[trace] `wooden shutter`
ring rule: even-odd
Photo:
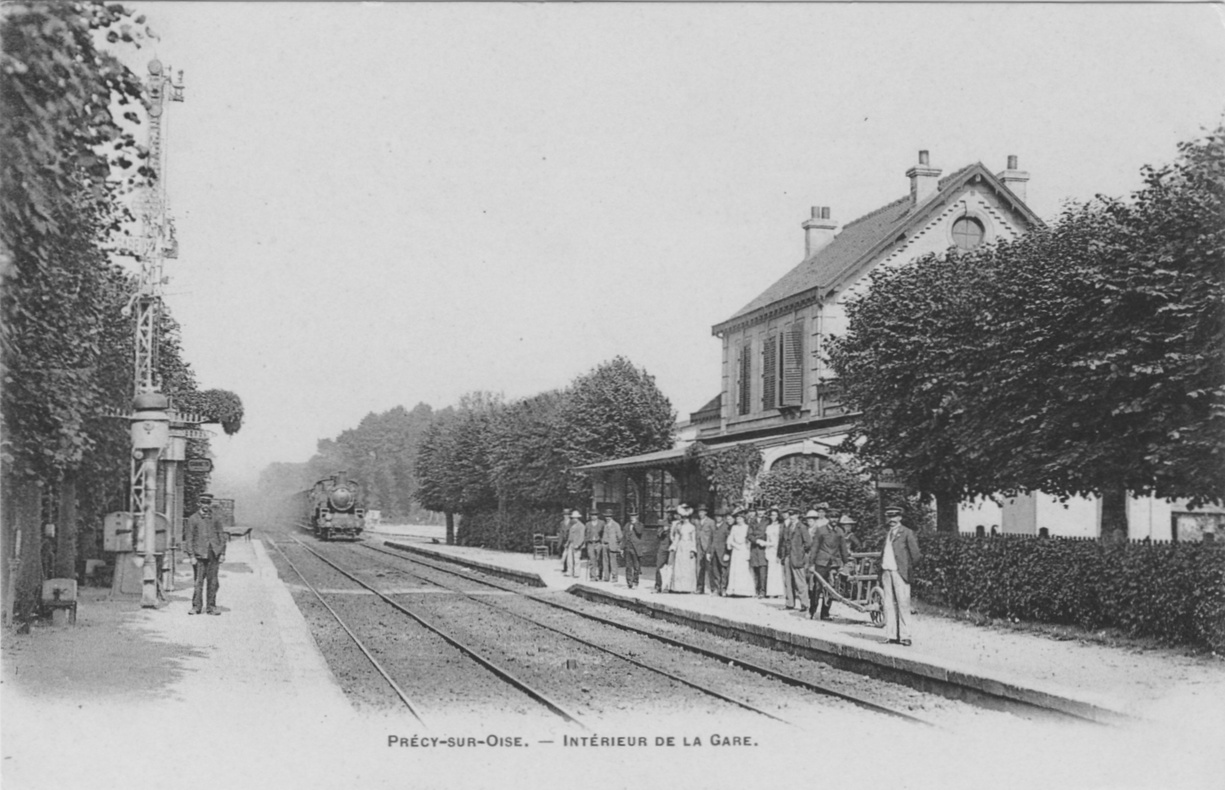
[[[750,413],[751,361],[751,342],[747,341],[740,347],[740,353],[738,377],[738,414],[745,415]]]
[[[777,386],[778,335],[771,335],[765,339],[763,346],[762,397],[763,409],[772,409],[777,408]]]
[[[802,406],[803,387],[803,320],[791,323],[782,338],[784,344],[783,359],[782,392],[781,406]]]

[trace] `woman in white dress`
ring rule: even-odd
[[[776,506],[769,509],[769,522],[766,527],[766,545],[765,550],[768,563],[767,572],[766,597],[778,597],[784,594],[783,566],[778,556],[778,548],[782,532],[781,511]]]
[[[671,544],[672,560],[673,565],[670,592],[683,593],[691,593],[696,591],[697,561],[696,528],[690,519],[692,511],[688,506],[683,506],[678,509],[679,522],[673,527]]]
[[[735,521],[728,538],[728,580],[725,595],[732,596],[754,596],[756,591],[753,575],[750,566],[750,548],[748,540],[749,528],[745,518],[745,510],[736,510],[734,517]]]

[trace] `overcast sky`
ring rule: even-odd
[[[713,4],[135,4],[162,38],[133,62],[156,56],[185,74],[187,101],[169,108],[169,199],[177,220],[181,257],[167,263],[167,298],[202,386],[234,390],[244,401],[247,422],[238,436],[213,440],[220,486],[258,473],[268,462],[307,460],[318,442],[396,405],[446,407],[468,390],[494,390],[512,399],[559,386],[619,353],[651,372],[683,418],[719,391],[721,345],[709,327],[731,315],[802,259],[804,221],[812,205],[826,205],[844,223],[904,194],[920,148],[946,173],[977,160],[998,172],[1012,153],[1031,174],[1029,204],[1043,218],[1056,216],[1062,201],[1135,190],[1141,164],[1172,160],[1178,143],[1219,122],[1225,109],[1225,31],[1219,6]]]

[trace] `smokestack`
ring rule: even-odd
[[[925,150],[919,150],[919,163],[907,171],[906,175],[910,182],[910,187],[912,207],[920,204],[937,191],[941,169],[929,167],[929,152]]]
[[[830,208],[826,206],[813,206],[811,210],[811,218],[805,221],[802,225],[805,231],[805,259],[810,258],[829,244],[836,234],[838,223],[830,218]]]
[[[1029,173],[1018,169],[1018,157],[1010,154],[1007,158],[1007,166],[1005,170],[998,174],[998,178],[1022,201],[1026,201],[1027,191],[1027,183],[1030,177]]]

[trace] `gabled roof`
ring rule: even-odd
[[[1042,221],[1014,194],[980,162],[963,167],[938,182],[937,191],[920,205],[914,207],[908,194],[845,225],[823,249],[803,261],[728,319],[714,326],[712,332],[718,334],[776,302],[809,291],[824,289],[836,283],[840,277],[876,255],[913,227],[924,224],[955,193],[977,176],[982,178],[1000,194],[1032,226],[1042,226]]]

